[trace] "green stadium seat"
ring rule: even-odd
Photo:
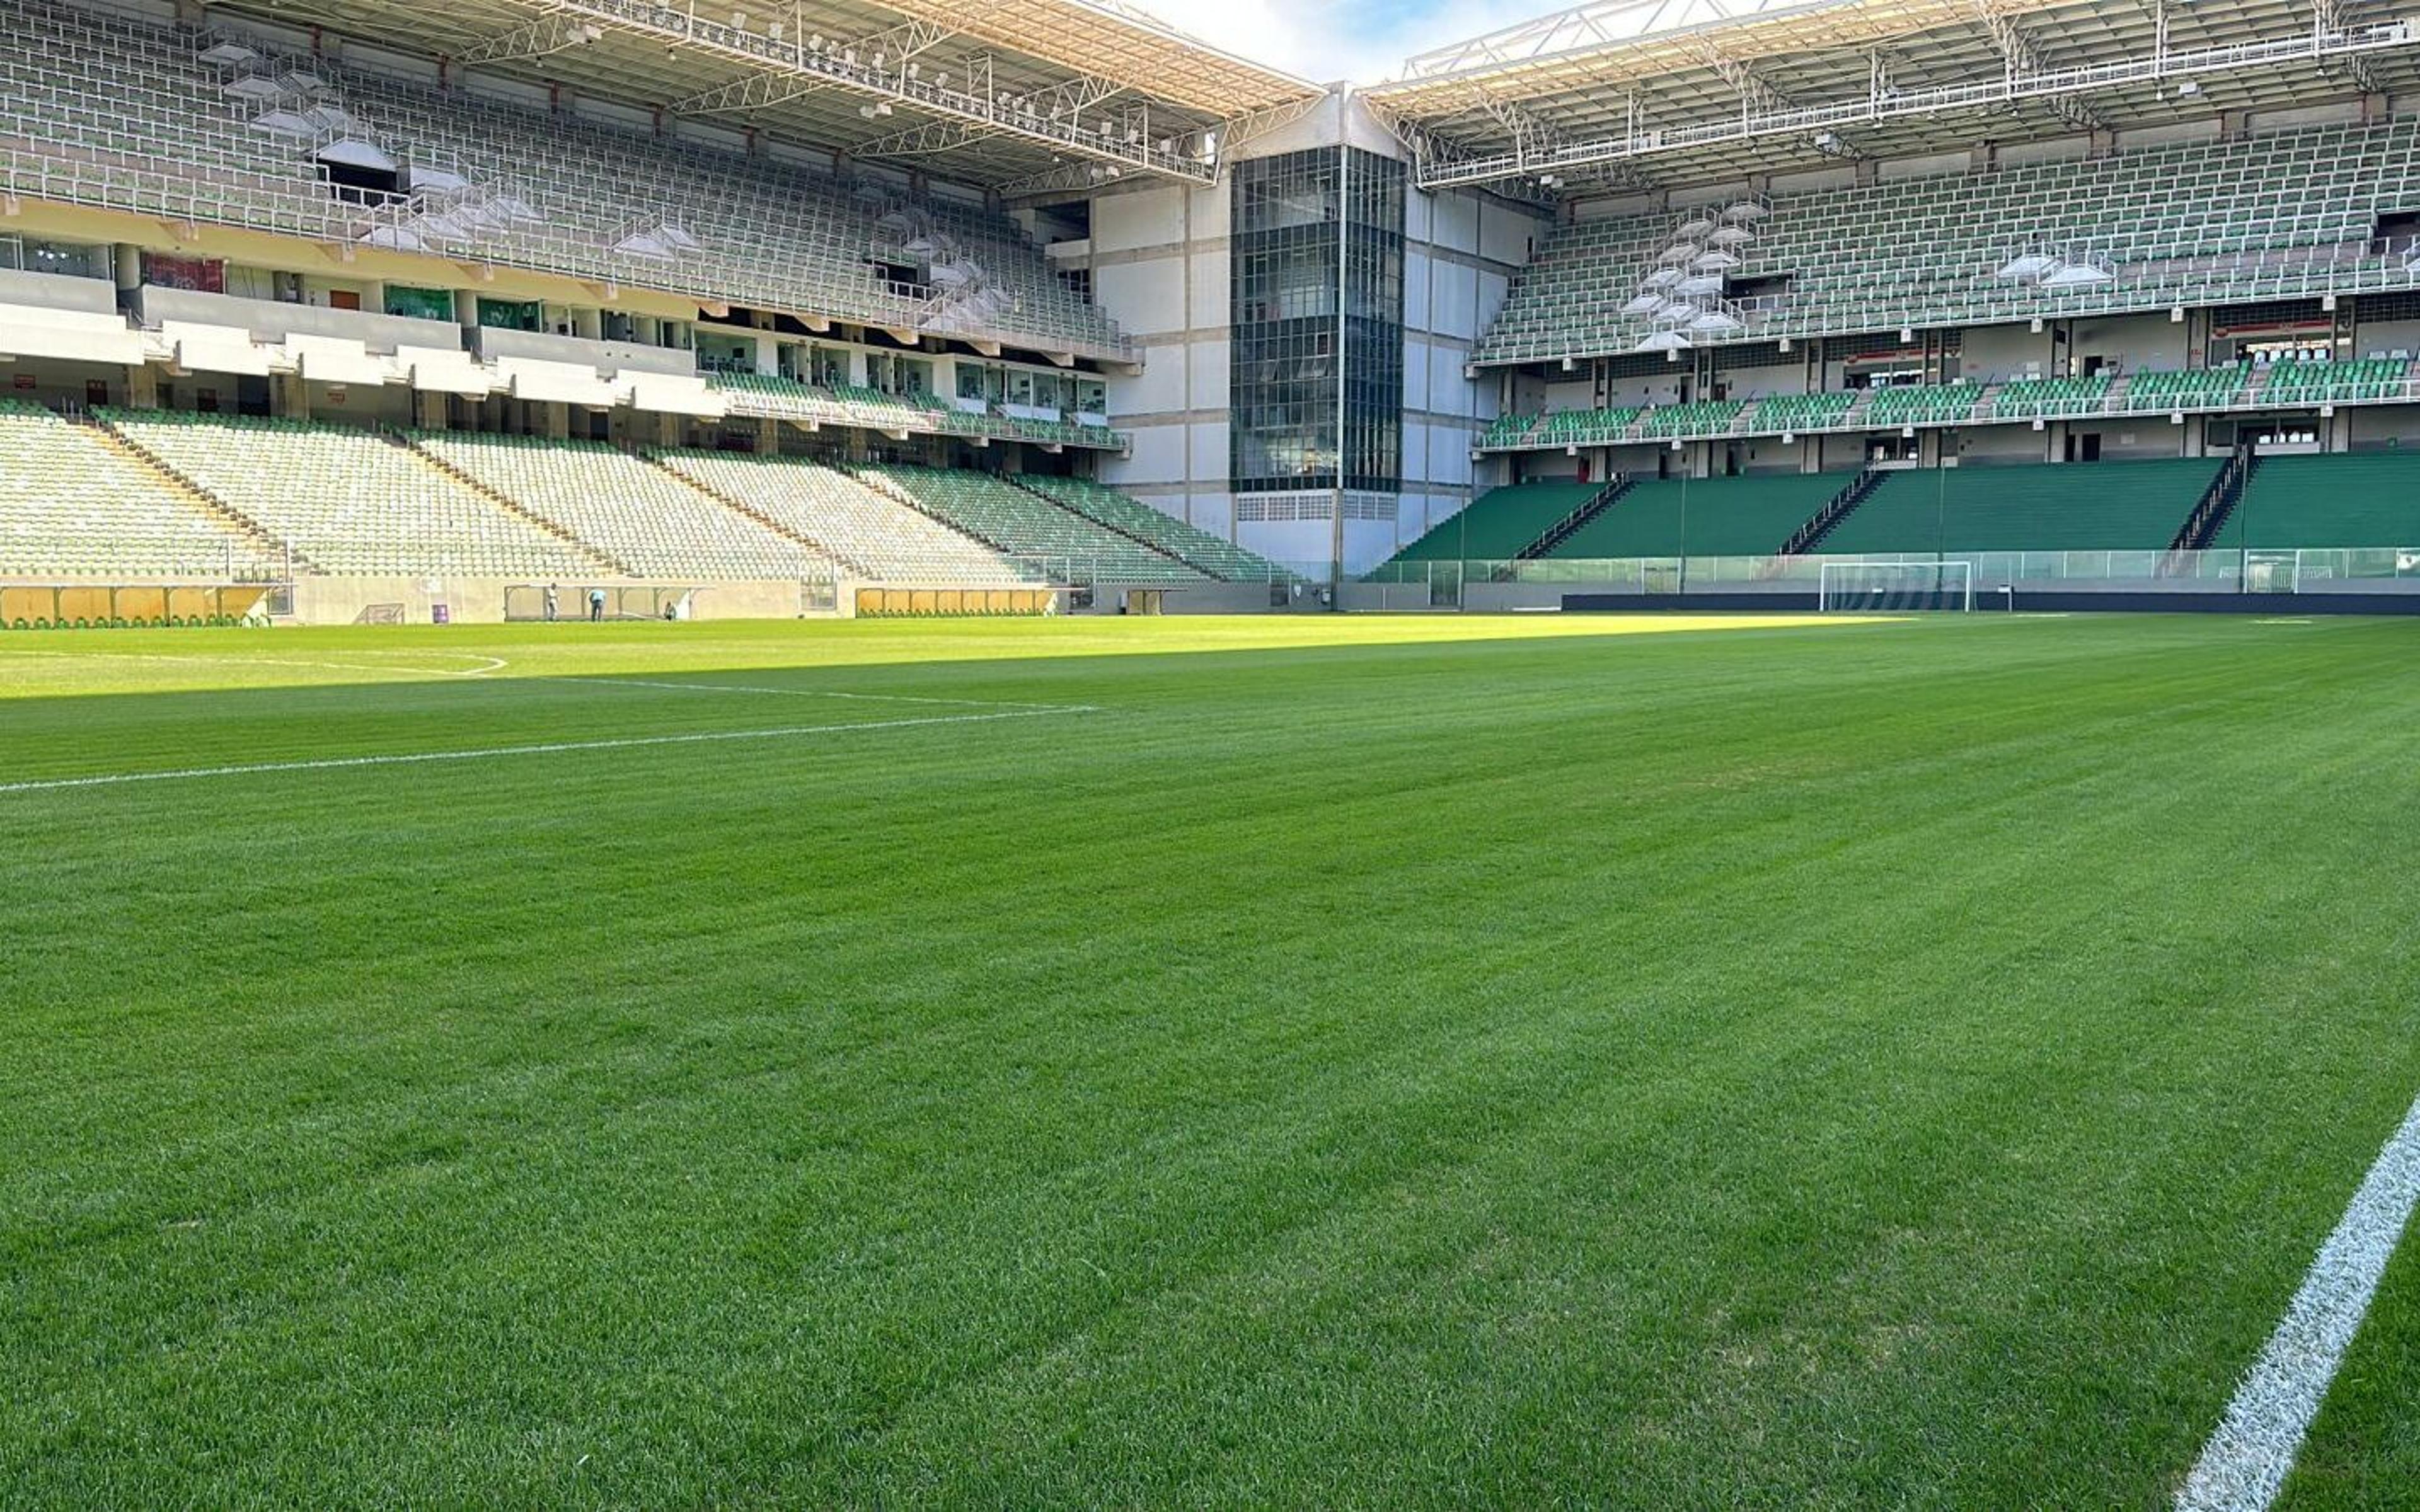
[[[2220,458],[2025,466],[1931,468],[1892,471],[1873,493],[1837,525],[1816,548],[1826,556],[1933,551],[2152,550],[2165,548],[2218,474]]]
[[[1558,559],[1618,559],[1652,557],[1770,556],[1854,478],[1854,472],[1640,481],[1549,554]]]
[[[2312,456],[2263,456],[2255,467],[2242,497],[2212,543],[2214,547],[2263,549],[2420,548],[2420,452],[2388,450]]]

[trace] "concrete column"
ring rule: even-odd
[[[127,365],[124,391],[128,408],[141,409],[158,408],[158,373],[146,363]]]

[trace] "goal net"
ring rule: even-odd
[[[1949,561],[1933,563],[1823,563],[1821,569],[1819,609],[1823,611],[1869,611],[1971,610],[1973,607],[1972,563]]]

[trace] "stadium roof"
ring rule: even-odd
[[[1215,48],[1115,0],[731,0],[701,6],[694,0],[238,0],[221,12],[251,13],[282,25],[317,25],[366,41],[447,57],[462,66],[544,82],[842,150],[865,161],[934,162],[935,171],[1014,192],[1140,173],[1199,182],[1214,179],[1218,152],[1318,100],[1322,87]]]
[[[1421,183],[1635,188],[1816,166],[1828,160],[1909,155],[2093,129],[2122,130],[2239,110],[2264,110],[2420,86],[2420,0],[1600,0],[1409,59],[1403,79],[1369,89],[1364,97],[1415,148]]]

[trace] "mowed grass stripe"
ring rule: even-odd
[[[2351,879],[2376,872],[2378,837],[2321,822],[2366,795],[2410,707],[2367,671],[2392,641],[2278,655],[2300,697],[2359,709],[2295,731],[2266,668],[2148,625],[2136,639],[1916,632],[1843,657],[1807,637],[1772,645],[1369,649],[1079,669],[1117,716],[815,770],[750,758],[697,775],[649,756],[591,780],[380,781],[332,779],[206,807],[127,804],[141,834],[45,812],[34,929],[65,955],[23,962],[40,1028],[9,1062],[15,1254],[36,1256],[39,1336],[65,1341],[15,1485],[327,1499],[356,1484],[471,1497],[507,1482],[569,1500],[1557,1500],[1800,1503],[2157,1500],[2183,1466],[2377,1142],[2360,1123],[2411,1086],[2408,950]],[[135,1412],[187,1453],[148,1460],[117,1448]],[[225,848],[213,872],[144,862],[208,836]],[[307,1414],[272,1382],[319,1382]]]

